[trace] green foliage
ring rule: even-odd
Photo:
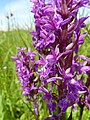
[[[15,56],[17,53],[17,47],[21,47],[23,46],[30,47],[33,52],[35,50],[31,44],[31,37],[28,31],[22,30],[17,29],[17,30],[10,31],[6,32],[0,32],[0,120],[42,120],[46,117],[48,116],[48,112],[47,108],[44,101],[43,103],[42,101],[42,97],[40,97],[39,102],[39,115],[37,116],[35,116],[35,113],[31,102],[26,103],[24,96],[23,98],[22,93],[20,85],[17,79],[17,76],[15,70],[15,64],[11,58],[11,56]],[[83,54],[82,53],[88,57],[90,57],[90,33],[86,37],[84,45],[82,45],[80,50],[79,54]],[[83,115],[83,120],[89,120],[90,118],[90,113],[85,107]],[[79,112],[79,106],[77,112],[73,111],[73,120],[78,120]],[[70,107],[67,111],[67,116],[71,115],[70,114],[70,109],[71,111]],[[89,24],[86,29],[89,33],[90,31],[90,26]],[[85,31],[85,29],[83,30]],[[37,57],[36,59],[38,59]]]
[[[81,54],[85,55],[90,58],[90,25],[89,23],[86,27],[86,28],[83,29],[82,32],[87,32],[88,33],[86,37],[85,38],[84,44],[82,45],[81,45],[80,49],[79,54]]]

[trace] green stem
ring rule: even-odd
[[[84,106],[81,106],[80,109],[80,113],[79,120],[82,120],[82,118]]]

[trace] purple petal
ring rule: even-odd
[[[62,80],[62,78],[60,77],[53,77],[51,78],[50,78],[46,80],[45,79],[46,83],[52,82],[58,80]]]
[[[90,62],[90,58],[87,58],[87,57],[83,55],[79,55],[78,58],[80,58],[85,61]]]
[[[90,71],[90,66],[85,66],[80,69],[82,71],[80,72],[85,72]]]

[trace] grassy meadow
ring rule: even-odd
[[[30,101],[28,104],[25,100],[25,97],[22,96],[21,88],[19,83],[17,79],[17,76],[15,70],[15,64],[13,60],[12,61],[11,56],[15,56],[17,53],[17,47],[21,47],[24,46],[29,47],[33,50],[34,50],[33,46],[31,44],[32,39],[29,33],[31,31],[29,31],[18,29],[14,30],[5,32],[1,31],[0,32],[0,120],[42,120],[46,117],[48,116],[48,112],[47,108],[43,102],[41,102],[42,97],[41,99],[40,97],[39,110],[39,116],[35,116],[34,110]],[[85,41],[84,45],[82,45],[79,53],[82,54],[87,55],[85,56],[90,57],[90,25],[88,25],[84,30],[88,31],[88,34],[86,38],[85,37]],[[83,120],[90,120],[90,111],[89,111],[85,108],[83,115]],[[73,120],[78,120],[79,112],[79,107],[78,110],[74,112],[73,110]],[[69,116],[69,112],[70,110],[68,108],[67,112],[67,116]]]

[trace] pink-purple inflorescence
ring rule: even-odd
[[[89,16],[78,18],[77,16],[79,8],[84,7],[89,4],[89,0],[50,0],[47,2],[44,0],[31,0],[34,4],[32,11],[34,13],[35,25],[36,30],[31,32],[33,41],[33,45],[37,51],[38,56],[38,60],[35,59],[37,53],[31,52],[30,48],[26,53],[25,48],[20,48],[17,57],[13,57],[13,59],[16,63],[16,69],[18,76],[18,78],[21,84],[24,96],[27,96],[27,100],[31,100],[34,101],[34,107],[37,115],[38,111],[36,103],[37,96],[42,93],[43,93],[43,100],[46,100],[47,106],[52,117],[45,118],[45,120],[58,120],[62,114],[66,112],[67,108],[71,106],[73,109],[76,104],[77,104],[81,107],[86,105],[89,110],[90,108],[90,88],[89,90],[90,82],[90,59],[86,57],[83,55],[79,55],[78,53],[80,46],[80,45],[84,43],[84,37],[88,34],[85,32],[86,33],[81,33],[81,29],[85,27],[86,27],[85,20],[90,17]],[[55,113],[59,109],[59,113],[53,116],[53,112]],[[49,84],[49,88],[46,86]],[[86,77],[83,76],[88,76]]]

